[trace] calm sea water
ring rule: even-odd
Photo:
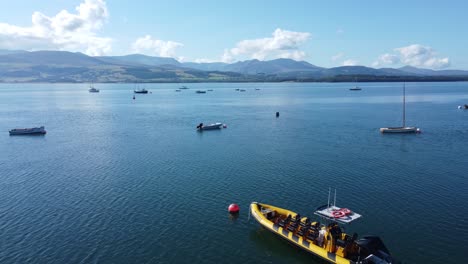
[[[468,102],[468,83],[407,83],[407,124],[420,127],[424,133],[417,135],[381,135],[379,127],[401,125],[401,83],[361,83],[362,92],[348,91],[352,84],[279,83],[267,84],[188,84],[189,90],[174,92],[179,84],[147,84],[152,94],[132,96],[133,84],[97,84],[100,94],[87,93],[87,85],[63,84],[0,84],[0,263],[324,263],[318,259],[284,242],[260,227],[253,219],[248,220],[248,204],[253,201],[269,203],[310,216],[316,207],[326,203],[329,187],[337,189],[337,205],[348,207],[365,216],[345,229],[350,232],[380,235],[393,255],[407,263],[464,263],[466,249],[468,189],[468,111],[458,110],[457,106]],[[45,125],[48,132],[45,136],[8,136],[9,128]],[[197,133],[194,126],[200,123],[221,122],[227,124],[227,129]],[[230,219],[226,208],[234,201],[242,208],[238,219]],[[206,94],[195,94],[196,89],[214,89]],[[246,89],[242,94],[235,88]]]

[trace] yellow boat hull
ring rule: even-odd
[[[285,239],[291,243],[331,263],[346,264],[356,263],[355,262],[339,256],[334,253],[329,252],[323,247],[317,245],[312,241],[303,237],[304,236],[298,236],[292,232],[276,224],[270,220],[266,218],[261,211],[260,207],[265,208],[276,211],[281,215],[290,215],[294,217],[298,214],[294,212],[286,209],[277,207],[270,205],[258,203],[255,202],[250,205],[251,215],[263,226],[272,232]]]

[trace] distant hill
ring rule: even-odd
[[[176,60],[169,58],[162,58],[144,56],[98,57],[91,57],[81,53],[76,53],[61,51],[36,51],[38,52],[14,53],[0,55],[0,82],[120,82],[190,82],[213,81],[245,81],[250,79],[248,77],[238,73],[214,71],[205,71],[167,64],[167,62],[181,65]],[[146,64],[147,63],[158,64],[158,61],[164,65],[155,66]]]
[[[138,54],[130,54],[132,55],[118,56],[106,56],[96,57],[96,58],[109,63],[114,63],[119,64],[126,63],[131,65],[138,64],[151,66],[170,65],[174,65],[181,66],[181,63],[173,58],[165,57],[157,57],[149,56]]]
[[[105,63],[93,57],[91,57],[81,53],[75,53],[63,51],[35,51],[37,52],[14,53],[0,56],[0,63],[6,63],[11,64],[16,63],[36,65],[66,65],[81,66],[83,67],[106,64]]]
[[[220,62],[206,63],[205,63],[186,62],[181,64],[185,67],[202,70],[209,71],[225,71],[225,67],[230,64]]]
[[[434,71],[436,70],[418,68],[410,66],[406,66],[399,68],[399,70],[408,73],[425,76],[466,76],[468,75],[468,71],[458,70],[444,70]]]
[[[23,50],[6,50],[0,49],[0,56],[2,55],[15,54],[20,53],[24,53],[28,51]]]
[[[0,82],[213,82],[248,82],[265,81],[269,82],[290,81],[352,81],[356,77],[361,81],[445,81],[468,80],[468,71],[454,70],[445,70],[437,71],[406,66],[398,69],[390,68],[377,69],[363,66],[346,66],[330,68],[322,68],[304,61],[297,61],[290,59],[277,59],[268,61],[252,60],[242,61],[230,64],[224,63],[201,63],[189,62],[181,63],[173,58],[156,57],[136,54],[121,56],[105,56],[91,57],[84,54],[62,51],[34,51],[36,52],[0,50]]]
[[[223,70],[227,71],[238,72],[246,74],[275,74],[287,72],[315,72],[319,71],[324,68],[316,66],[304,61],[297,61],[290,59],[278,59],[267,61],[261,61],[254,59],[255,60],[250,60],[238,62],[231,64],[225,66]]]

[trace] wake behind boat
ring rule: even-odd
[[[42,127],[24,128],[17,128],[9,130],[9,134],[12,135],[27,135],[42,134],[46,134],[46,131],[44,126],[40,126]]]
[[[299,214],[289,210],[266,204],[256,202],[252,202],[250,206],[250,212],[257,221],[268,230],[279,236],[289,242],[331,263],[349,264],[353,263],[358,264],[371,263],[378,264],[387,264],[396,263],[385,246],[380,238],[376,236],[365,236],[359,239],[356,233],[351,236],[343,232],[338,223],[347,224],[361,217],[362,216],[346,208],[340,208],[333,205],[326,205],[318,208],[314,213],[323,219],[327,220],[331,223],[325,224],[311,220],[307,217],[303,217]]]

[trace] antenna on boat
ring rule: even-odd
[[[334,201],[333,207],[334,206],[336,206],[336,189],[335,187]]]
[[[331,187],[329,187],[329,192],[328,197],[327,208],[331,207],[330,206],[330,199],[331,191]]]

